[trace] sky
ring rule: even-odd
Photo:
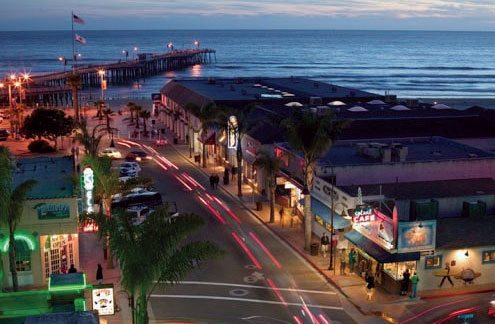
[[[495,0],[76,0],[0,0],[0,31],[23,30],[61,30],[70,29],[70,12],[73,11],[87,22],[82,29],[110,30],[135,29],[350,29],[373,30],[436,30],[495,31]]]

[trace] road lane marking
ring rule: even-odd
[[[299,303],[288,302],[284,304],[284,303],[277,301],[273,301],[254,299],[241,298],[229,297],[213,296],[205,295],[179,295],[157,294],[153,294],[149,297],[156,298],[161,298],[184,299],[202,299],[217,300],[234,301],[256,303],[279,305],[297,306],[300,307],[304,306],[314,308],[334,310],[339,310],[344,311],[343,307],[332,306],[324,305],[306,304],[306,305]]]
[[[221,286],[236,287],[271,290],[270,287],[254,285],[238,284],[230,283],[214,282],[192,281],[182,281],[177,284],[190,285],[202,285]],[[282,291],[286,291],[302,293],[318,294],[335,295],[338,293],[331,291],[305,290],[306,289],[283,288],[277,287],[278,290]],[[172,283],[170,282],[161,282],[164,283]]]

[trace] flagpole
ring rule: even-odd
[[[75,39],[74,22],[74,15],[72,10],[71,12],[71,18],[72,42],[72,69],[73,73],[75,69]]]

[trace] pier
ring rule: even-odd
[[[216,51],[212,49],[188,49],[184,50],[176,50],[168,53],[158,54],[139,54],[137,59],[125,61],[120,61],[115,63],[84,65],[76,66],[74,70],[37,75],[32,76],[31,79],[25,88],[23,101],[29,105],[53,106],[72,105],[72,97],[71,90],[67,83],[67,78],[73,73],[79,74],[81,79],[81,89],[86,89],[96,87],[101,87],[101,81],[106,79],[107,85],[124,85],[159,74],[166,71],[178,70],[199,64],[209,64],[216,61]],[[8,93],[4,90],[0,90],[0,101],[8,104]],[[104,79],[98,72],[104,70]]]

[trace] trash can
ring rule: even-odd
[[[261,211],[263,206],[261,201],[257,201],[256,204],[256,209],[257,211]]]
[[[178,138],[174,138],[173,140],[173,144],[178,144]]]
[[[317,243],[312,243],[310,246],[310,253],[313,257],[314,256],[318,255],[319,244]]]

